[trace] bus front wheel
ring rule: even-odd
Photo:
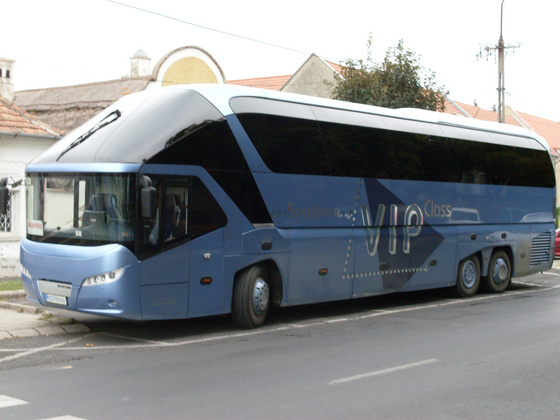
[[[245,328],[257,328],[263,324],[268,314],[270,303],[270,289],[268,272],[263,266],[255,265],[241,272],[236,281],[234,286],[232,308],[232,315],[233,321],[238,327]]]
[[[461,261],[458,268],[457,280],[455,288],[456,294],[460,297],[471,297],[475,295],[480,285],[480,263],[477,255],[473,255]]]
[[[487,290],[491,292],[498,293],[504,292],[509,286],[511,282],[511,263],[507,254],[503,250],[499,250],[494,252],[489,264],[488,274],[484,281],[484,285]]]

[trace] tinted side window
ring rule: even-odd
[[[240,148],[228,124],[224,119],[184,129],[182,134],[173,138],[168,141],[168,147],[149,160],[149,163],[192,165],[201,166],[207,170],[239,208],[251,223],[272,223],[268,211]]]
[[[397,159],[397,163],[400,179],[447,182],[454,182],[455,178],[454,171],[446,138],[429,135],[392,131],[391,130],[390,135]]]
[[[515,148],[506,146],[496,145],[497,152],[500,156],[499,162],[493,162],[494,166],[498,167],[502,176],[502,183],[510,185],[544,187],[552,188],[555,184],[555,177],[548,153],[544,151],[529,149]]]
[[[336,176],[393,179],[398,179],[395,157],[387,130],[375,128],[323,122],[319,122],[332,174]]]
[[[272,220],[253,176],[251,172],[211,171],[209,173],[243,213],[248,220],[253,224],[267,224],[272,223]]]
[[[142,248],[141,252],[142,258],[147,258],[165,250],[201,236],[225,226],[227,219],[222,209],[202,182],[197,177],[174,177],[150,176],[151,182],[157,193],[157,199],[155,211],[151,218],[142,218]]]
[[[497,185],[502,184],[502,178],[496,168],[491,165],[492,160],[498,166],[501,158],[496,152],[496,148],[494,144],[454,139],[449,139],[449,143],[454,166],[457,176],[457,182],[463,183],[484,184],[492,184]]]
[[[198,178],[193,178],[192,187],[192,197],[189,215],[189,226],[190,230],[189,235],[190,238],[195,238],[218,229],[225,226],[227,222],[226,216],[222,209],[208,190]]]
[[[458,182],[482,184],[548,187],[553,187],[555,182],[552,166],[548,154],[544,151],[500,145],[453,139],[449,140],[454,165],[458,175]]]
[[[202,124],[198,127],[190,127],[184,130],[182,134],[170,139],[166,148],[150,159],[149,163],[196,165],[201,166],[207,169],[248,171],[249,169],[238,144],[225,119],[213,122]]]
[[[247,114],[237,114],[240,122],[258,152],[269,169],[274,172],[281,173],[317,175],[326,175],[330,174],[325,152],[318,125],[316,121],[289,117],[261,114]]]

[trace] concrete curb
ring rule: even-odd
[[[23,298],[27,296],[24,290],[17,290],[15,291],[0,291],[0,308],[9,309],[22,313],[36,314],[41,312],[40,309],[30,305],[26,305],[7,301],[3,299],[14,299]]]
[[[7,301],[1,299],[20,299],[25,297],[26,293],[22,290],[16,291],[6,291],[0,292],[0,309],[4,309],[16,312],[23,315],[12,314],[8,317],[16,320],[19,315],[22,320],[10,323],[11,327],[4,330],[0,327],[0,340],[6,339],[54,335],[61,334],[88,332],[90,331],[87,326],[66,318],[55,317],[47,319],[52,316],[50,312],[31,305]],[[37,315],[44,314],[41,318],[30,318],[29,315]]]
[[[41,312],[41,310],[35,307],[27,305],[24,305],[16,303],[4,301],[0,300],[0,308],[13,310],[18,312],[20,313],[37,314]]]
[[[10,299],[15,298],[21,298],[26,296],[26,294],[24,290],[17,290],[13,291],[0,291],[0,298],[6,298]]]

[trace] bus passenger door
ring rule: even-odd
[[[175,177],[150,175],[151,186],[156,190],[157,206],[151,218],[142,218],[142,253],[140,294],[143,319],[174,319],[215,314],[219,312],[217,308],[221,302],[222,281],[223,231],[227,219],[221,208],[199,178],[191,176]]]
[[[223,268],[223,245],[224,227],[227,222],[226,215],[204,184],[198,178],[193,177],[189,199],[188,216],[188,234],[191,246],[189,269],[190,277],[188,311],[188,318],[194,317],[212,315],[223,313],[222,302],[223,278],[222,274]]]
[[[172,319],[187,318],[189,272],[189,262],[191,250],[191,245],[188,241],[187,218],[189,197],[191,189],[190,180],[186,177],[170,177],[150,176],[151,183],[156,192],[155,208],[151,217],[142,217],[142,254],[140,288],[142,319]]]

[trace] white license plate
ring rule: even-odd
[[[68,305],[67,301],[67,297],[57,295],[53,295],[45,294],[45,301],[49,303],[66,306]]]

